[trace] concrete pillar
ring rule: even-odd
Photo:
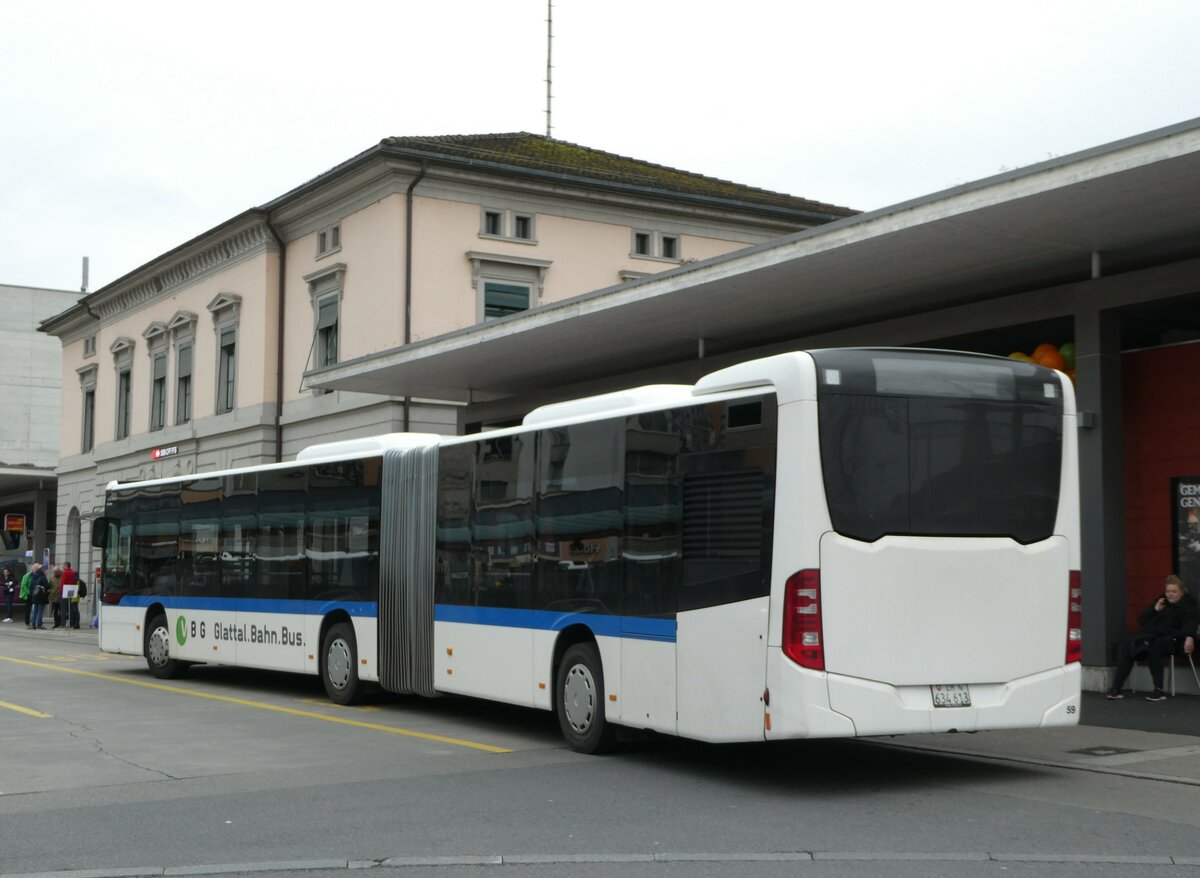
[[[32,535],[33,562],[40,564],[43,560],[43,552],[48,546],[47,523],[50,511],[54,508],[53,503],[47,503],[47,493],[40,489],[35,492]]]
[[[1110,669],[1115,663],[1115,647],[1125,635],[1124,497],[1123,484],[1122,373],[1119,318],[1115,312],[1090,309],[1078,311],[1075,317],[1075,340],[1077,355],[1077,405],[1081,414],[1079,434],[1081,510],[1081,570],[1083,594],[1083,656],[1085,689],[1096,690],[1108,687]]]

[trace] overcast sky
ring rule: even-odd
[[[546,0],[447,0],[427,2],[211,0],[184,2],[0,0],[0,283],[78,289],[81,256],[90,256],[93,290],[246,209],[262,204],[375,144],[384,137],[518,131],[545,133]],[[557,0],[554,13],[554,136],[567,141],[790,194],[867,210],[1200,116],[1200,4],[1194,0],[943,2],[768,0]]]

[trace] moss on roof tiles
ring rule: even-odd
[[[381,143],[382,147],[440,155],[455,159],[560,174],[565,176],[640,187],[665,193],[690,195],[783,209],[846,216],[855,215],[858,211],[843,207],[752,187],[639,160],[525,132],[494,134],[388,138]]]

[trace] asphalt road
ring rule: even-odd
[[[716,746],[665,738],[640,741],[609,757],[585,757],[565,749],[551,714],[464,699],[383,698],[364,708],[338,708],[325,701],[317,679],[201,666],[180,681],[155,681],[140,660],[100,654],[89,634],[28,633],[3,626],[0,647],[0,876],[82,870],[101,875],[228,874],[345,875],[353,867],[407,876],[506,875],[638,876],[715,875],[1058,875],[1067,867],[1094,875],[1200,875],[1200,816],[1195,787],[1143,778],[998,761],[852,741]]]

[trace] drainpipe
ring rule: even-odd
[[[276,410],[274,418],[275,442],[275,463],[282,462],[283,455],[282,413],[284,382],[284,345],[285,333],[284,324],[286,300],[285,291],[286,269],[286,247],[280,234],[267,217],[265,224],[279,246],[277,326],[276,399]]]
[[[412,306],[413,224],[414,190],[427,173],[427,162],[422,159],[419,171],[406,189],[406,234],[405,257],[405,312],[404,345],[408,346],[412,340],[411,324]],[[403,432],[410,431],[410,409],[411,397],[406,393],[403,405]]]

